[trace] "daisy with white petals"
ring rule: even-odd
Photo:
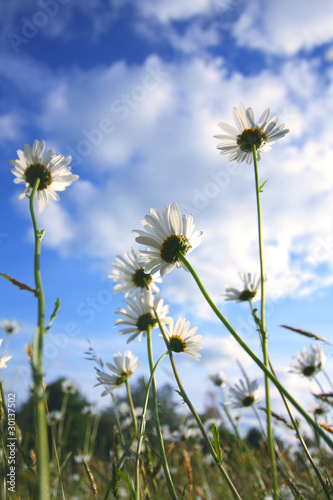
[[[236,160],[239,163],[246,161],[249,165],[253,159],[253,146],[256,146],[257,155],[257,159],[261,160],[261,152],[267,152],[271,149],[270,145],[287,134],[289,130],[285,128],[285,124],[278,124],[278,116],[269,120],[270,112],[269,107],[264,111],[257,123],[252,108],[247,108],[241,101],[238,106],[233,109],[233,114],[235,122],[239,130],[232,126],[224,122],[220,122],[219,125],[225,133],[216,135],[214,137],[223,141],[216,145],[222,155],[229,155],[228,161]]]
[[[110,363],[106,363],[106,365],[113,374],[114,375],[110,375],[96,368],[97,374],[97,379],[99,383],[98,385],[104,385],[105,389],[101,396],[104,396],[110,393],[118,387],[122,386],[131,375],[141,366],[141,362],[138,363],[138,359],[130,350],[126,350],[124,354],[118,353],[113,355],[114,365]]]
[[[259,395],[259,388],[257,380],[255,380],[252,382],[246,381],[246,385],[243,380],[239,380],[239,385],[235,383],[235,387],[230,389],[230,394],[234,408],[238,408],[249,407],[256,403],[260,400]]]
[[[184,318],[179,318],[175,325],[173,318],[171,317],[167,328],[164,328],[164,332],[167,339],[167,345],[169,350],[178,353],[183,352],[187,355],[195,359],[195,360],[199,360],[201,356],[197,351],[202,348],[200,341],[202,337],[201,335],[195,335],[196,330],[197,332],[197,327],[190,329],[190,322],[185,320]]]
[[[17,333],[20,330],[21,326],[19,322],[15,319],[9,320],[3,319],[1,322],[1,328],[9,335],[13,335]]]
[[[6,355],[0,358],[0,369],[6,368],[7,366],[7,364],[6,363],[13,357],[10,355]],[[1,346],[3,339],[0,339],[0,346]]]
[[[256,279],[256,275],[252,275],[251,273],[239,273],[239,277],[243,283],[242,289],[241,290],[231,287],[227,285],[224,293],[220,294],[225,296],[225,300],[228,301],[242,302],[252,300],[254,299],[258,291],[260,284],[260,278]]]
[[[136,241],[141,244],[145,245],[149,248],[137,252],[138,258],[138,262],[142,263],[146,273],[154,273],[159,270],[162,277],[171,271],[175,266],[179,267],[182,266],[186,269],[179,258],[179,251],[184,255],[188,254],[201,243],[202,235],[202,231],[193,233],[194,228],[193,219],[193,215],[186,216],[181,214],[177,203],[173,202],[168,206],[164,206],[162,215],[155,209],[151,209],[150,214],[143,219],[142,224],[145,230],[134,230],[133,233],[136,237]]]
[[[145,273],[144,269],[138,261],[137,257],[133,249],[132,249],[130,253],[125,253],[125,258],[118,256],[116,257],[117,263],[112,264],[115,269],[108,277],[118,283],[114,287],[113,291],[115,294],[120,293],[125,293],[125,298],[132,294],[138,289],[145,290],[150,290],[151,292],[158,293],[159,289],[155,284],[156,282],[160,283],[162,280],[159,278],[155,278],[150,274]]]
[[[69,164],[72,159],[71,156],[65,157],[57,153],[52,149],[48,150],[44,156],[45,145],[45,141],[34,140],[32,148],[26,143],[24,147],[24,151],[20,150],[17,151],[19,159],[9,161],[15,168],[11,170],[16,177],[13,183],[20,184],[25,184],[26,186],[23,192],[18,199],[22,199],[30,194],[35,184],[36,179],[39,178],[40,180],[36,195],[39,213],[43,211],[44,206],[49,206],[50,199],[58,201],[59,197],[56,191],[63,191],[80,177],[71,173],[71,168]]]
[[[216,386],[218,387],[222,387],[224,386],[226,381],[226,377],[224,372],[217,372],[219,373],[212,374],[208,376],[209,380]]]
[[[135,339],[138,335],[140,341],[142,335],[146,336],[148,327],[156,328],[158,325],[154,310],[162,324],[170,322],[170,318],[166,317],[171,308],[167,305],[164,305],[163,299],[159,296],[154,296],[148,291],[141,292],[139,290],[135,292],[133,298],[129,296],[125,302],[127,308],[120,307],[116,313],[123,318],[116,320],[115,325],[128,326],[118,331],[121,334],[132,334],[126,343],[128,343]]]
[[[323,367],[326,361],[326,358],[322,349],[319,344],[311,344],[311,350],[305,347],[305,353],[298,353],[298,355],[294,357],[295,361],[294,365],[291,365],[293,369],[289,371],[296,373],[299,373],[305,377],[310,378],[314,377]]]

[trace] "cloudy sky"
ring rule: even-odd
[[[128,344],[114,327],[115,313],[123,298],[112,294],[113,284],[108,278],[116,255],[137,247],[132,234],[152,207],[159,209],[175,200],[185,214],[194,213],[196,228],[204,232],[203,242],[189,258],[217,305],[259,357],[260,348],[247,306],[225,302],[221,294],[227,284],[240,287],[238,272],[259,272],[253,166],[229,163],[216,149],[219,121],[233,122],[232,109],[241,101],[252,107],[258,119],[267,106],[291,130],[259,163],[261,183],[268,179],[262,197],[263,229],[267,283],[267,319],[270,357],[281,379],[297,398],[318,387],[289,372],[293,356],[312,341],[279,327],[284,323],[332,339],[333,258],[333,175],[333,55],[332,4],[330,0],[310,1],[282,0],[278,3],[261,0],[182,0],[102,1],[54,0],[14,1],[1,4],[0,100],[2,215],[0,234],[1,271],[33,286],[33,240],[27,200],[17,200],[22,189],[15,185],[8,160],[17,158],[16,151],[38,139],[65,156],[72,155],[72,171],[81,177],[39,216],[39,227],[45,229],[42,252],[42,275],[49,314],[57,297],[61,300],[61,312],[45,343],[46,381],[51,382],[61,375],[74,380],[91,401],[101,406],[100,388],[94,388],[94,365],[85,359],[89,339],[104,361],[111,361],[113,353],[130,348],[144,362],[138,376],[147,375],[145,341]],[[222,328],[202,299],[189,274],[176,269],[165,278],[159,290],[175,316],[185,316],[203,337],[201,362],[176,357],[188,393],[194,397],[199,409],[209,402],[207,375],[223,369],[230,385],[242,375],[235,361],[240,360],[250,378],[262,378],[256,367]],[[35,298],[1,280],[1,318],[16,318],[23,327],[5,348],[13,357],[3,374],[9,389],[18,391],[20,401],[25,399],[30,376],[25,347],[32,337],[36,319]],[[159,381],[174,383],[166,360],[160,369]],[[331,346],[324,346],[327,372],[333,367]],[[156,337],[155,356],[163,352],[162,341]],[[281,408],[278,398],[274,396],[276,408]]]

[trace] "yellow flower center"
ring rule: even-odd
[[[143,331],[147,331],[149,325],[150,326],[153,328],[157,323],[157,321],[155,317],[150,313],[145,313],[138,318],[137,323],[137,327],[140,332]]]
[[[37,190],[43,190],[47,188],[52,182],[52,175],[46,166],[40,163],[31,163],[27,168],[24,173],[25,181],[32,187],[33,187],[37,178],[41,179]]]
[[[255,297],[257,292],[255,291],[251,291],[247,289],[244,289],[239,295],[238,299],[241,301],[246,301],[250,300]]]
[[[184,352],[186,347],[186,344],[179,336],[175,335],[170,338],[169,344],[169,348],[171,351],[179,353],[180,352]]]
[[[237,136],[237,144],[241,150],[247,153],[251,153],[253,150],[253,146],[256,146],[256,150],[262,148],[268,141],[268,136],[258,127],[252,129],[245,129],[242,133]]]
[[[168,263],[174,263],[179,262],[179,252],[185,255],[191,247],[188,240],[186,236],[182,235],[171,235],[162,243],[160,253],[162,260]]]
[[[242,401],[243,408],[244,407],[248,407],[253,405],[255,401],[255,397],[252,395],[247,395]]]
[[[152,283],[153,279],[151,275],[152,274],[149,274],[145,273],[143,268],[140,268],[135,271],[132,276],[132,280],[135,285],[140,288],[143,288],[147,289],[150,284]]]

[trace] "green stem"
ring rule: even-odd
[[[303,448],[304,452],[308,459],[317,477],[320,482],[326,497],[326,498],[330,499],[331,497],[329,490],[325,482],[322,477],[322,476],[311,455],[301,434],[299,430],[299,426],[294,417],[292,413],[291,409],[287,400],[283,393],[279,391],[293,426],[295,430],[297,436]],[[253,305],[250,299],[249,302],[252,314],[254,317],[254,310]],[[272,365],[270,361],[269,362],[270,370],[274,376],[276,376]],[[258,331],[261,340],[262,339],[261,332],[256,321],[255,321]]]
[[[156,384],[155,375],[153,375],[152,378],[153,405],[156,429],[158,439],[160,447],[161,457],[166,482],[170,495],[173,500],[177,500],[177,498],[167,462],[164,445],[162,433],[159,420],[158,409],[157,391]],[[154,367],[152,344],[151,326],[148,324],[147,333],[147,340],[148,354],[150,370],[151,374],[153,373]]]
[[[268,346],[268,341],[267,332],[265,324],[265,279],[263,254],[262,231],[259,180],[257,158],[256,146],[253,144],[253,155],[254,163],[255,181],[257,208],[258,228],[259,257],[260,261],[261,297],[261,319],[260,324],[262,335],[262,343],[264,362],[267,369],[269,369]],[[267,440],[271,466],[274,500],[278,500],[278,488],[276,464],[272,426],[271,406],[270,397],[270,381],[266,373],[265,375],[265,382],[267,425]]]
[[[120,436],[122,446],[126,445],[125,444],[125,441],[121,427],[118,411],[117,406],[117,402],[112,392],[111,391],[111,396],[113,404],[115,415],[115,417]]]
[[[207,435],[201,420],[186,393],[183,387],[177,371],[172,352],[169,353],[170,360],[176,381],[180,391],[182,397],[186,403],[190,410],[193,416],[197,423],[203,437],[214,460],[220,471],[222,476],[226,481],[231,492],[235,498],[241,500],[241,498],[237,490],[228,474],[222,464],[218,458],[216,453]]]
[[[144,435],[145,431],[145,423],[146,423],[145,419],[148,403],[151,385],[152,385],[154,375],[157,367],[162,360],[169,352],[165,352],[159,359],[156,363],[153,369],[146,389],[146,394],[142,414],[140,425],[136,457],[135,485],[136,495],[135,499],[140,500],[140,479],[139,468],[141,448]]]
[[[32,366],[35,389],[36,436],[37,450],[38,493],[39,500],[48,500],[50,497],[50,477],[49,452],[44,390],[43,379],[44,375],[43,370],[43,339],[45,331],[45,299],[41,279],[40,264],[41,240],[34,208],[34,200],[40,181],[37,177],[30,197],[29,206],[33,226],[35,243],[34,264],[34,270],[35,286],[38,294],[37,299],[38,303],[37,324],[33,341],[33,349]]]
[[[121,469],[122,466],[125,459],[138,434],[138,428],[137,419],[135,415],[135,411],[128,380],[126,377],[125,382],[127,393],[129,403],[132,417],[134,425],[134,434],[129,444],[126,448],[124,452],[117,465],[117,469]]]
[[[333,443],[329,437],[324,432],[321,428],[296,401],[282,385],[278,380],[266,367],[241,338],[224,317],[212,300],[205,289],[196,273],[191,265],[182,253],[178,252],[178,257],[184,264],[192,275],[205,299],[219,319],[235,339],[264,373],[268,376],[280,392],[282,392],[286,397],[305,419],[311,427],[317,431],[322,437],[331,449],[333,449]]]

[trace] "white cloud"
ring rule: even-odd
[[[262,0],[257,0],[250,2],[244,2],[240,17],[233,26],[231,30],[239,45],[280,56],[297,54],[302,49],[309,51],[321,45],[332,42],[331,17],[333,13],[333,7],[330,0],[324,0],[319,3],[315,3],[310,0],[303,1],[301,5],[297,0],[281,0],[277,2],[266,2]]]
[[[330,264],[333,251],[330,247],[331,230],[328,218],[321,215],[332,212],[332,185],[331,168],[333,157],[331,142],[332,87],[320,73],[316,63],[298,58],[271,70],[267,69],[256,75],[244,76],[237,72],[227,74],[223,59],[194,57],[180,62],[166,62],[152,55],[141,65],[131,65],[121,62],[91,70],[76,70],[63,75],[48,76],[48,82],[40,90],[43,108],[38,118],[40,127],[48,134],[63,154],[73,153],[73,171],[80,174],[80,180],[66,191],[66,200],[70,200],[75,218],[68,212],[64,221],[66,205],[57,209],[57,226],[65,228],[56,232],[52,245],[82,255],[113,261],[115,254],[127,251],[135,244],[130,231],[140,227],[141,220],[152,206],[160,211],[163,205],[175,200],[187,212],[194,212],[197,229],[204,229],[204,242],[190,257],[211,293],[223,304],[220,294],[226,283],[237,286],[237,271],[258,272],[257,227],[253,172],[252,166],[230,164],[218,153],[213,135],[219,132],[218,122],[222,120],[233,122],[231,108],[241,100],[252,106],[258,117],[267,105],[284,120],[291,130],[290,134],[273,146],[271,153],[265,153],[259,165],[261,183],[268,178],[262,198],[264,247],[268,294],[311,293],[318,288],[331,285],[331,279],[324,282],[315,269],[322,263]],[[185,293],[178,299],[190,309],[200,300],[196,294],[188,300]],[[106,119],[113,123],[112,131],[101,132]],[[211,316],[207,306],[199,307],[201,318]],[[326,250],[317,248],[322,240],[327,243]],[[83,142],[90,151],[83,156]],[[184,285],[187,279],[180,277],[178,283]],[[170,290],[176,288],[170,276]],[[310,258],[311,266],[305,264]]]
[[[163,0],[159,2],[155,2],[154,0],[145,0],[139,3],[139,9],[142,15],[146,17],[152,17],[162,23],[178,20],[187,20],[195,16],[205,14],[207,10],[211,10],[211,0],[185,0],[181,2],[174,0]]]
[[[59,249],[60,253],[65,253],[69,242],[75,240],[77,236],[76,231],[75,224],[66,211],[62,206],[61,202],[51,202],[50,207],[45,209],[39,217],[39,226],[45,230],[45,234],[43,240],[44,244],[50,247]]]

